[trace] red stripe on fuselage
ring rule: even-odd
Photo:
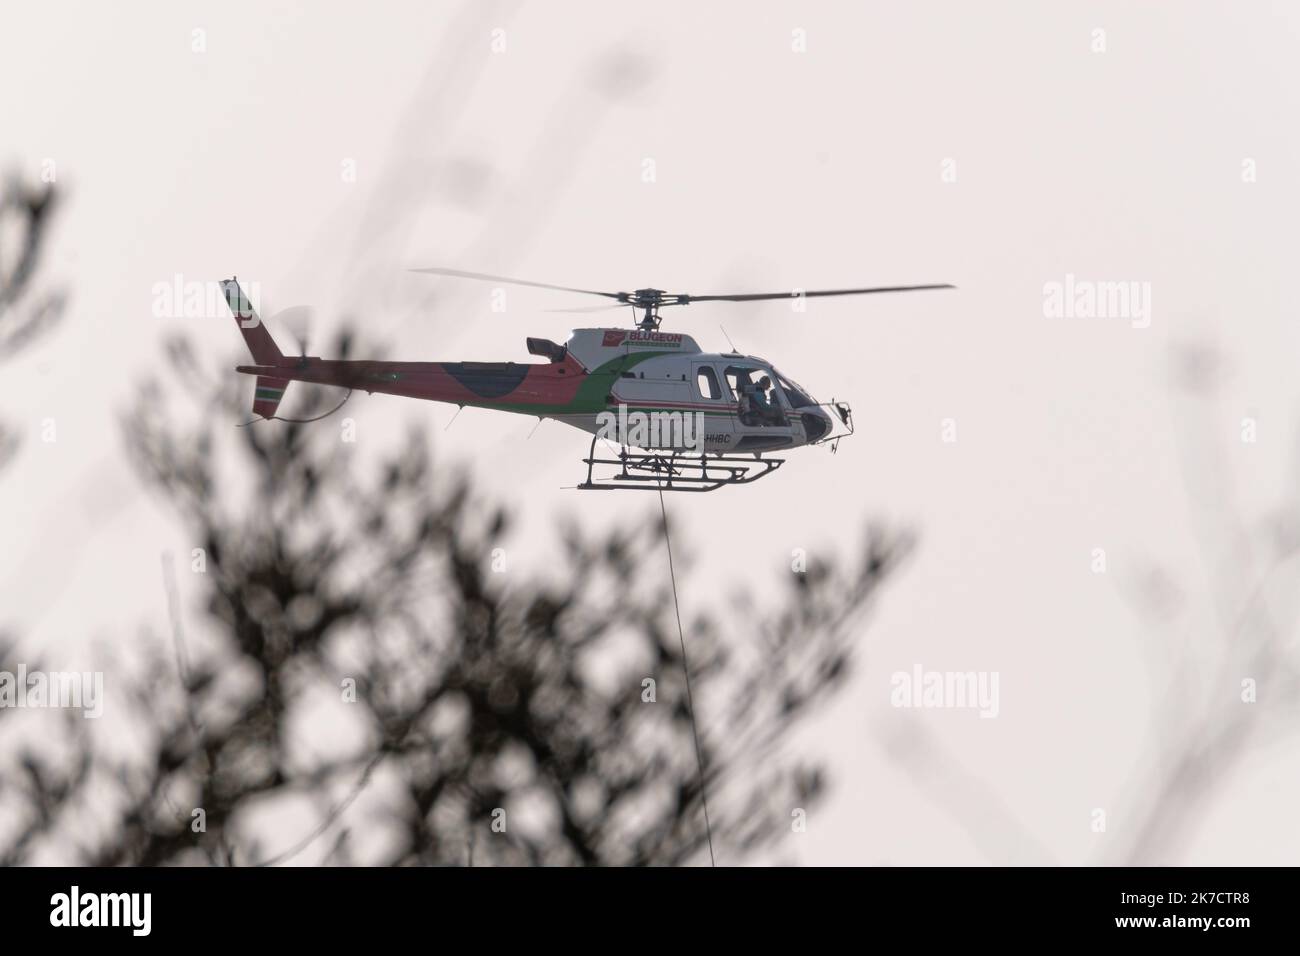
[[[490,407],[496,405],[532,405],[545,406],[566,405],[573,401],[587,372],[572,356],[566,355],[562,362],[544,364],[335,361],[310,358],[304,360],[289,358],[274,366],[240,366],[239,371],[254,374],[271,374],[284,379],[457,404]],[[486,383],[500,378],[505,367],[513,364],[514,369],[526,370],[518,385],[503,394],[484,395],[474,389],[477,375],[485,384],[485,391],[493,392]],[[455,366],[455,375],[447,369]]]

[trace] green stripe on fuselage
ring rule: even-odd
[[[611,407],[607,400],[613,385],[623,372],[651,358],[663,355],[674,355],[680,353],[660,351],[624,355],[605,363],[583,377],[573,401],[563,404],[541,404],[501,402],[468,402],[464,403],[481,407],[535,415],[568,415],[597,414]]]

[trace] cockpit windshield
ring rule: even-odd
[[[793,408],[811,407],[816,404],[806,391],[774,368],[773,372],[787,399]]]

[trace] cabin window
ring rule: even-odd
[[[718,379],[714,369],[710,366],[701,366],[697,373],[697,387],[702,398],[709,399],[719,399],[722,394]]]

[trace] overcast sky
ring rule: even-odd
[[[560,293],[511,289],[505,315],[491,311],[490,287],[407,274],[408,267],[442,265],[607,290],[648,286],[693,293],[951,281],[959,291],[788,304],[700,304],[666,314],[665,330],[691,333],[707,351],[727,344],[768,359],[820,398],[851,401],[858,433],[838,450],[796,450],[780,473],[753,486],[669,500],[696,564],[683,583],[683,610],[717,604],[744,574],[788,574],[792,549],[844,554],[869,516],[916,528],[921,547],[862,630],[855,680],[800,741],[831,765],[833,794],[778,850],[801,863],[1097,862],[1120,845],[1159,734],[1152,716],[1179,663],[1207,663],[1227,639],[1216,613],[1213,515],[1234,515],[1252,543],[1243,578],[1268,570],[1267,532],[1294,487],[1297,415],[1295,303],[1300,9],[1284,4],[880,3],[260,3],[24,4],[7,10],[0,42],[1,161],[36,182],[51,161],[67,200],[57,219],[47,271],[73,294],[63,325],[1,371],[0,418],[24,432],[24,450],[0,479],[0,625],[75,666],[96,640],[125,643],[166,621],[157,555],[192,548],[165,503],[141,485],[123,456],[118,419],[175,330],[231,366],[245,358],[231,322],[154,317],[155,285],[240,275],[276,307],[314,305],[313,352],[343,315],[359,318],[391,358],[526,361],[525,336],[565,339],[575,316],[542,311],[584,304]],[[353,397],[359,455],[417,422],[483,485],[528,507],[510,557],[523,568],[545,560],[550,514],[566,508],[593,530],[646,515],[651,498],[572,492],[588,440],[567,427],[469,409],[444,433],[454,408],[382,396]],[[1178,862],[1277,863],[1295,860],[1300,776],[1287,739],[1253,749],[1222,778]],[[923,668],[999,672],[1000,714],[892,709],[890,674]],[[1137,282],[1149,315],[1064,319],[1046,314],[1046,283]],[[1176,388],[1175,357],[1189,343],[1220,354],[1214,399],[1192,401]],[[1157,569],[1182,600],[1160,634],[1135,609],[1132,597]],[[881,743],[921,730],[942,753],[933,776],[911,774]],[[1294,588],[1284,579],[1267,592],[1292,630]],[[1202,490],[1218,468],[1233,499]],[[1095,807],[1110,811],[1106,834],[1090,829]]]

